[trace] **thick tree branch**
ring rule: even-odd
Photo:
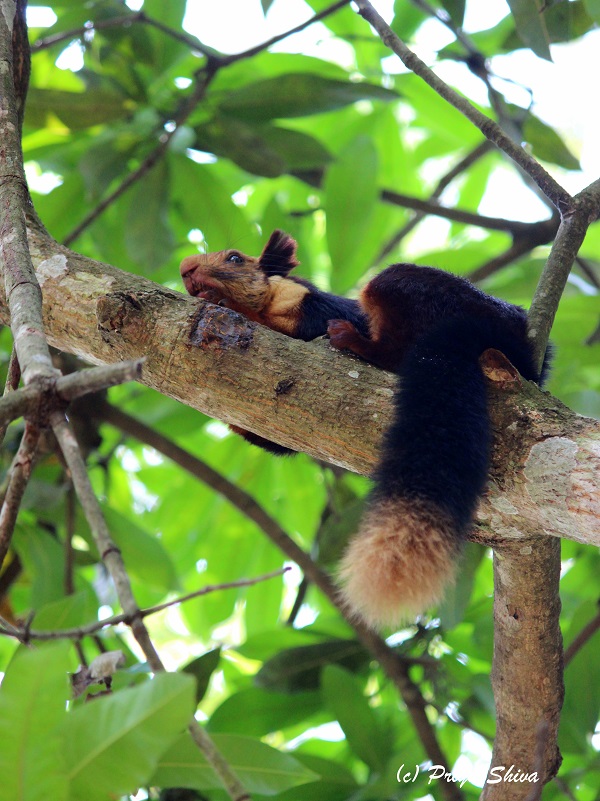
[[[245,427],[290,447],[361,473],[369,473],[374,465],[381,434],[391,421],[391,397],[396,378],[360,361],[331,350],[325,342],[302,343],[251,323],[232,311],[173,292],[144,279],[69,252],[33,228],[29,238],[44,294],[46,331],[52,344],[100,364],[145,356],[143,382],[214,417]],[[495,529],[500,537],[531,536],[540,529],[553,536],[600,544],[596,515],[600,515],[600,472],[594,446],[600,424],[576,415],[532,386],[520,393],[494,392],[490,401],[498,445],[492,464],[494,481],[479,510],[480,536],[490,543]],[[7,302],[0,296],[0,320],[8,319]],[[61,308],[61,315],[51,313],[53,308]]]
[[[494,548],[494,648],[492,678],[497,715],[497,727],[490,767],[514,764],[524,773],[531,774],[537,769],[535,757],[540,723],[548,726],[541,769],[538,775],[540,787],[556,774],[561,760],[556,741],[563,695],[562,639],[558,622],[560,607],[558,584],[560,573],[560,541],[535,537],[529,542],[522,540]],[[481,801],[499,801],[506,798],[506,788],[497,784],[485,784]],[[519,801],[526,798],[531,788],[529,782],[511,788],[511,801]]]

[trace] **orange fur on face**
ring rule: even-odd
[[[373,627],[393,626],[412,619],[439,601],[448,585],[454,580],[457,553],[456,538],[450,521],[441,509],[418,499],[390,499],[376,504],[367,511],[358,533],[353,537],[341,561],[339,571],[343,599],[352,612]]]
[[[242,313],[251,320],[264,324],[273,329],[292,336],[296,332],[302,299],[311,291],[303,284],[279,275],[267,276],[261,269],[259,260],[234,250],[227,250],[205,254],[199,254],[187,257],[181,263],[180,270],[186,289],[190,294],[217,303],[224,301],[229,308]],[[227,261],[232,255],[239,258],[239,262]]]
[[[186,289],[190,294],[216,302],[222,299],[231,300],[230,306],[257,312],[261,311],[267,303],[270,295],[269,280],[259,267],[259,260],[235,250],[230,249],[206,254],[198,254],[187,257],[181,263],[180,270]],[[233,256],[241,259],[239,263],[228,260]]]

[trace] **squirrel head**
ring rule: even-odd
[[[180,271],[186,290],[192,295],[217,303],[221,303],[245,311],[262,311],[271,298],[270,278],[284,277],[299,263],[295,257],[297,244],[293,238],[277,228],[271,235],[261,254],[258,258],[247,255],[235,249],[188,256],[181,262]]]

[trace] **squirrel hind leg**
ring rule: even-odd
[[[342,559],[338,573],[342,589],[342,596],[351,613],[376,629],[412,621],[419,614],[440,601],[446,588],[454,581],[460,538],[449,516],[431,502],[417,499],[394,498],[374,503],[365,515],[359,531],[351,541]]]

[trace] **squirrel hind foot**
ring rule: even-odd
[[[375,502],[367,512],[357,534],[351,541],[341,561],[338,573],[344,602],[351,613],[372,627],[378,629],[412,621],[419,614],[440,601],[447,587],[454,581],[456,562],[459,550],[459,536],[451,520],[445,512],[430,502],[416,499],[393,498],[379,502]]]

